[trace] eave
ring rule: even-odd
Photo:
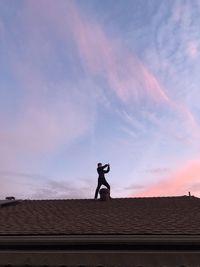
[[[177,248],[184,249],[182,248],[189,249],[200,248],[200,235],[120,235],[26,235],[22,236],[12,235],[0,236],[0,249],[5,248],[32,249],[30,248],[51,249],[55,247],[62,249],[72,248],[76,249],[81,248],[90,249],[88,248],[97,249],[105,248],[108,249],[139,249],[143,248],[150,249],[170,249]]]

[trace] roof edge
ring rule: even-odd
[[[0,203],[0,207],[10,206],[11,205],[16,204],[23,201],[21,200],[16,199],[12,200],[1,200]]]
[[[166,245],[164,244],[179,245],[185,244],[190,245],[200,245],[200,235],[48,235],[39,235],[35,236],[0,236],[0,246],[5,245],[11,246],[16,245],[50,245],[48,244],[55,245],[82,245],[86,244],[91,245],[95,244],[98,245],[140,245],[144,244],[148,245],[155,244]]]

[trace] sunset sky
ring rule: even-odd
[[[57,198],[93,198],[97,182],[96,162],[110,163],[111,171],[106,177],[111,186],[111,195],[115,197],[166,196],[187,195],[189,190],[194,195],[200,198],[200,0],[81,0],[0,0],[0,182],[0,199],[10,196],[24,199]]]

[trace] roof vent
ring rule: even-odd
[[[109,189],[105,188],[101,188],[103,189],[100,189],[99,194],[100,192],[100,200],[105,201],[109,200],[110,198],[110,193]]]
[[[15,197],[11,196],[9,196],[4,199],[8,200],[15,200]]]

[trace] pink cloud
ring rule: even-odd
[[[111,88],[118,96],[123,101],[128,101],[132,98],[137,99],[146,96],[158,101],[170,101],[160,83],[144,63],[143,63],[127,49],[127,47],[119,43],[119,41],[109,36],[102,28],[102,27],[93,21],[83,18],[74,3],[70,2],[69,8],[70,12],[69,29],[72,33],[75,42],[82,60],[83,65],[87,66],[92,73],[101,75],[106,78]]]
[[[137,194],[137,196],[143,197],[144,196],[148,197],[149,196],[165,196],[180,195],[184,195],[188,193],[192,188],[192,193],[196,194],[200,194],[199,186],[195,191],[195,189],[194,185],[199,183],[200,173],[200,160],[194,160],[192,161],[186,162],[186,163],[167,178],[160,182],[154,185],[151,185],[148,187],[143,191]]]
[[[193,125],[197,126],[196,121],[192,114],[187,108],[180,104],[175,103],[167,94],[165,89],[158,79],[146,65],[142,62],[124,45],[117,39],[108,35],[101,25],[92,19],[92,17],[88,18],[83,16],[74,2],[60,1],[60,5],[55,5],[53,1],[48,1],[48,9],[46,9],[46,1],[40,1],[40,3],[33,1],[27,1],[27,7],[28,15],[27,20],[30,21],[30,26],[36,34],[39,26],[44,33],[46,28],[51,27],[51,29],[62,41],[67,43],[69,40],[73,40],[77,48],[82,64],[88,73],[94,75],[98,75],[106,80],[110,86],[111,90],[125,103],[132,103],[133,100],[139,100],[145,97],[158,102],[167,104],[173,109],[179,113],[181,113],[186,120]],[[51,47],[47,46],[47,56],[54,53]],[[37,50],[46,47],[43,43],[39,42]],[[36,39],[43,37],[35,35]],[[35,19],[37,13],[37,20]],[[45,48],[43,52],[45,53]]]
[[[59,5],[55,5],[53,1],[48,1],[48,9],[46,9],[46,1],[34,2],[36,1],[28,1],[26,3],[28,24],[37,39],[36,40],[42,36],[37,37],[37,31],[39,27],[44,33],[46,28],[51,27],[52,32],[58,36],[63,42],[68,42],[69,40],[73,40],[77,48],[82,64],[86,71],[94,75],[98,75],[105,79],[114,93],[124,102],[128,102],[133,99],[137,100],[141,97],[147,97],[155,100],[159,102],[168,102],[169,100],[164,88],[163,88],[158,80],[148,67],[129,51],[129,49],[118,40],[110,36],[104,31],[103,27],[91,18],[84,17],[79,11],[74,1],[60,1]],[[43,45],[37,47],[40,49],[45,46]],[[37,20],[35,19],[37,14]]]
[[[74,2],[70,2],[68,6],[70,12],[69,21],[67,21],[68,29],[72,34],[74,42],[75,42],[82,60],[82,64],[89,69],[90,72],[96,75],[100,75],[107,80],[112,90],[123,102],[132,103],[132,100],[138,100],[145,97],[160,103],[169,105],[172,109],[182,115],[183,118],[188,122],[189,126],[193,128],[194,134],[200,136],[200,133],[198,125],[193,115],[188,109],[187,107],[180,103],[175,103],[167,94],[165,89],[157,78],[145,64],[129,51],[127,47],[117,40],[109,36],[100,25],[93,21],[83,17],[78,10]]]
[[[187,129],[191,131],[192,136],[196,139],[196,138],[199,139],[200,137],[200,128],[198,123],[195,117],[189,109],[188,107],[181,103],[177,103],[174,102],[170,103],[170,105],[175,112],[180,115],[184,122]],[[177,136],[180,134],[178,133],[173,133]]]

